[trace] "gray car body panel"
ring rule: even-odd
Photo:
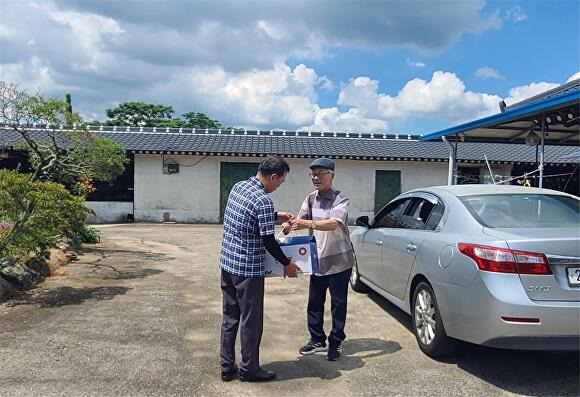
[[[560,234],[550,233],[551,243],[538,244],[546,234],[533,228],[528,236],[528,230],[502,230],[485,228],[477,222],[455,194],[467,195],[471,193],[468,186],[457,187],[437,187],[413,190],[397,197],[393,201],[406,197],[426,197],[434,196],[445,205],[445,212],[436,230],[431,231],[404,229],[371,229],[360,227],[354,229],[351,235],[357,253],[358,267],[362,282],[405,311],[411,314],[412,282],[419,278],[426,279],[433,287],[447,335],[451,337],[474,343],[499,347],[561,349],[562,345],[574,347],[566,342],[551,346],[543,341],[561,337],[563,341],[576,340],[580,337],[580,303],[573,297],[580,293],[580,288],[568,287],[571,298],[555,294],[556,299],[541,300],[533,292],[526,289],[534,282],[545,285],[564,282],[565,273],[556,269],[551,276],[528,276],[516,274],[494,273],[479,270],[474,261],[457,250],[457,243],[461,242],[545,253],[555,256],[559,252],[566,253],[566,257],[580,257],[578,239],[569,236],[570,229],[565,229],[561,237],[577,248],[564,248],[558,245]],[[512,193],[532,193],[565,194],[544,189],[506,187],[497,190]],[[364,243],[366,235],[383,241],[383,246],[373,246],[373,255],[360,254],[366,247]],[[540,318],[540,324],[517,324],[504,321],[501,317],[521,317]],[[414,242],[418,249],[412,259],[400,254],[408,242]],[[478,194],[490,194],[495,187],[474,185]],[[528,239],[536,241],[536,249],[532,249],[525,243]],[[399,240],[385,244],[386,239],[394,236]],[[401,265],[396,259],[405,258]],[[399,255],[393,255],[391,250],[395,250]]]
[[[530,299],[535,300],[570,301],[580,302],[580,288],[570,286],[567,279],[566,268],[571,266],[580,267],[580,259],[579,255],[580,239],[579,231],[571,228],[561,228],[527,229],[523,231],[519,229],[496,229],[484,228],[484,233],[505,240],[510,249],[542,253],[546,255],[550,264],[553,275],[540,276],[532,275],[520,275],[521,280]]]

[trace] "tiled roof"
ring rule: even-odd
[[[94,132],[103,137],[109,138],[121,144],[126,150],[138,153],[157,153],[194,154],[214,156],[228,155],[235,156],[261,156],[269,154],[279,154],[289,157],[313,157],[322,156],[360,160],[423,161],[447,161],[450,151],[444,142],[417,142],[417,136],[349,133],[312,132],[205,130],[126,127],[106,127],[90,127]],[[523,145],[461,142],[458,146],[458,161],[485,162],[484,154],[492,163],[533,163],[536,159],[536,151],[534,147]],[[577,160],[562,157],[578,149],[568,146],[545,146],[546,163],[572,163]],[[19,135],[14,131],[6,127],[0,127],[0,146],[15,146],[19,141]],[[39,137],[45,134],[44,128],[35,128],[32,133]]]

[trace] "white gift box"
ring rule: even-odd
[[[280,243],[280,247],[286,256],[296,263],[301,270],[302,274],[309,275],[318,272],[318,258],[315,238],[312,236],[297,236],[295,237],[289,237]],[[283,265],[277,261],[266,251],[265,264],[265,277],[284,276]]]

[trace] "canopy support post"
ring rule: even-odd
[[[546,114],[542,113],[542,124],[541,139],[540,158],[540,162],[539,169],[540,173],[539,180],[539,188],[543,187],[544,165],[544,156],[545,140],[546,124],[545,115]]]
[[[446,136],[442,136],[442,140],[447,144],[450,150],[449,155],[448,181],[448,185],[453,185],[457,183],[456,161],[457,155],[457,140],[454,145],[449,142]]]

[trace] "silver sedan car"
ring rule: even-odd
[[[578,350],[580,338],[580,232],[579,201],[577,197],[552,190],[513,186],[485,185],[456,185],[412,190],[397,197],[376,214],[372,220],[365,216],[358,218],[351,234],[357,259],[351,278],[351,287],[360,293],[369,287],[412,316],[413,329],[421,350],[432,357],[448,354],[456,348],[459,340],[492,347],[515,349]]]

